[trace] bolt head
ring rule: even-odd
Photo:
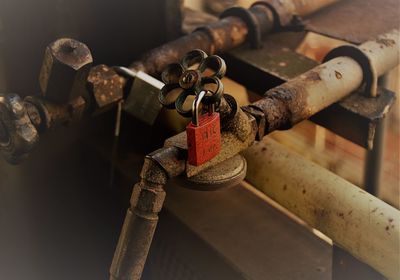
[[[42,94],[47,99],[52,102],[64,104],[80,95],[86,97],[87,93],[86,86],[86,80],[93,61],[89,48],[84,44],[75,40],[67,38],[62,38],[50,44],[46,49],[39,77],[39,82]]]
[[[123,94],[124,80],[121,76],[119,76],[115,70],[105,65],[99,65],[92,68],[87,79],[87,84],[92,95],[94,99],[95,106],[95,110],[100,110],[106,108],[115,103],[119,101],[123,98]]]

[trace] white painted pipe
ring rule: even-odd
[[[312,227],[317,229],[329,237],[337,244],[357,258],[371,266],[389,279],[400,279],[400,234],[399,230],[400,220],[400,211],[329,171],[317,165],[286,149],[280,144],[266,137],[263,141],[254,145],[244,152],[248,165],[247,180],[255,187],[299,217]]]

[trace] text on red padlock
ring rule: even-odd
[[[202,164],[212,159],[220,152],[221,148],[220,118],[219,113],[215,112],[209,114],[209,113],[199,116],[197,127],[193,122],[189,123],[186,129],[187,134],[188,152],[188,158],[189,164],[197,166]]]

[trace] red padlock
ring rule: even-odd
[[[193,116],[191,121],[186,128],[188,148],[188,160],[189,164],[197,166],[202,164],[212,159],[220,152],[221,146],[220,117],[219,113],[214,111],[214,107],[212,104],[209,108],[209,112],[199,116],[199,106],[203,98],[207,92],[202,90],[196,97],[193,103],[192,108]]]

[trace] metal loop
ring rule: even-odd
[[[181,64],[177,63],[173,63],[173,64],[168,65],[166,69],[162,72],[161,77],[162,81],[166,84],[175,84],[179,83],[179,80],[184,71],[184,69]]]
[[[200,84],[200,90],[205,90],[208,92],[206,93],[211,93],[211,95],[206,95],[203,99],[203,103],[207,105],[215,104],[219,105],[224,89],[223,85],[220,79],[212,77],[206,77],[204,78],[203,78]],[[208,84],[215,84],[217,87],[215,91],[204,89],[204,87]]]
[[[203,90],[198,94],[197,94],[195,99],[192,105],[192,124],[196,126],[199,126],[199,107],[201,103],[203,98],[206,96],[207,92],[208,91]]]
[[[204,77],[216,77],[221,79],[225,76],[227,67],[225,61],[220,57],[215,55],[211,55],[204,59],[204,61],[200,64],[199,68],[200,72],[204,73],[204,71],[208,68],[212,69],[215,71],[212,75]]]
[[[361,66],[363,73],[363,82],[365,85],[365,95],[368,97],[377,97],[378,93],[377,94],[378,80],[378,76],[375,69],[373,64],[367,54],[363,50],[356,46],[350,45],[344,45],[336,48],[332,50],[324,57],[323,62],[330,60],[337,57],[344,56],[349,57],[353,59]]]
[[[197,63],[200,65],[207,57],[208,55],[203,51],[199,49],[196,49],[189,52],[182,58],[181,63],[181,64],[185,70],[187,70],[191,67]]]
[[[179,84],[165,84],[160,91],[158,98],[159,98],[159,101],[165,108],[170,109],[175,109],[175,100],[169,102],[167,96],[175,89],[181,88]]]
[[[186,110],[184,110],[183,106],[188,96],[195,95],[196,95],[195,92],[193,92],[186,90],[179,95],[175,102],[175,107],[178,113],[182,116],[186,118],[191,118],[192,116],[192,109]]]

